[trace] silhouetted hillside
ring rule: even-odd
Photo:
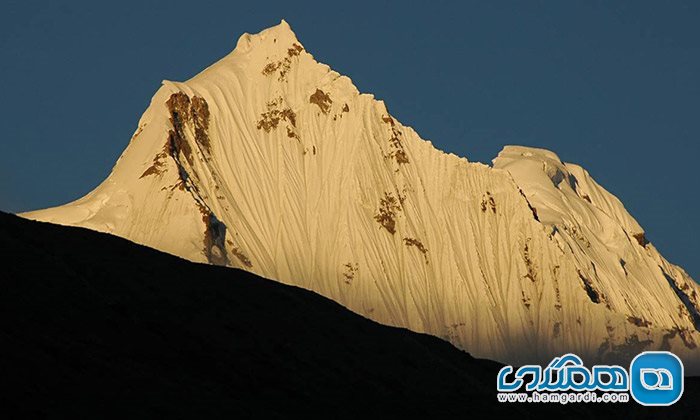
[[[612,410],[602,414],[636,413],[696,415],[697,381],[686,384],[686,395],[676,407],[649,412],[634,403],[624,406],[552,406],[503,405],[496,402],[495,385],[498,363],[475,359],[440,339],[375,323],[309,291],[266,280],[243,271],[192,263],[112,236],[83,229],[33,222],[0,212],[0,254],[3,260],[0,281],[0,405],[5,419],[7,414],[93,418],[121,416],[194,417],[203,418],[245,414],[281,418],[311,411],[334,418],[361,415],[401,415],[466,418],[476,413],[520,411],[519,415],[535,414],[532,410],[546,410],[598,417],[596,410]]]

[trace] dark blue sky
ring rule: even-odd
[[[376,2],[225,1],[109,2],[64,2],[59,3],[5,0],[0,17],[0,81],[3,90],[0,105],[0,209],[15,212],[60,204],[82,196],[104,179],[136,128],[137,121],[162,79],[185,80],[232,50],[241,32],[253,33],[286,19],[310,52],[336,70],[351,77],[360,90],[384,99],[394,115],[441,148],[481,162],[489,162],[506,143],[550,148],[564,160],[582,164],[604,186],[619,197],[668,259],[685,267],[697,280],[700,276],[700,231],[697,163],[700,149],[700,2],[527,1],[425,2],[420,5]]]

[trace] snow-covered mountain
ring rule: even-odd
[[[377,321],[439,336],[476,355],[516,364],[543,361],[565,352],[576,352],[589,361],[623,362],[643,349],[670,349],[683,358],[689,371],[700,369],[700,287],[680,268],[667,262],[645,238],[644,231],[616,198],[596,183],[582,167],[562,162],[552,151],[510,145],[501,151],[491,167],[443,152],[391,116],[384,103],[358,91],[348,78],[315,61],[285,22],[255,35],[243,34],[234,51],[187,82],[165,81],[152,100],[128,146],[105,181],[88,195],[64,206],[22,214],[27,218],[85,227],[110,233],[195,261],[238,267],[266,277],[311,289]]]

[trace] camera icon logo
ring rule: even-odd
[[[633,359],[630,366],[630,392],[633,398],[639,403],[646,406],[667,406],[675,403],[682,397],[684,385],[684,369],[682,361],[674,354],[666,351],[648,351],[640,354]]]

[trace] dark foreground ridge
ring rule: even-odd
[[[498,404],[495,391],[497,363],[473,358],[440,339],[374,323],[312,292],[272,282],[243,271],[192,263],[112,236],[83,229],[33,222],[0,212],[0,416],[67,417],[83,418],[128,417],[208,418],[229,415],[250,415],[287,418],[306,411],[336,418],[376,415],[466,418],[485,413],[537,418],[543,414],[560,414],[594,418],[611,416],[694,417],[697,413],[699,386],[695,378],[687,380],[684,398],[673,407],[650,410],[633,403],[618,406],[599,404],[557,406]]]

